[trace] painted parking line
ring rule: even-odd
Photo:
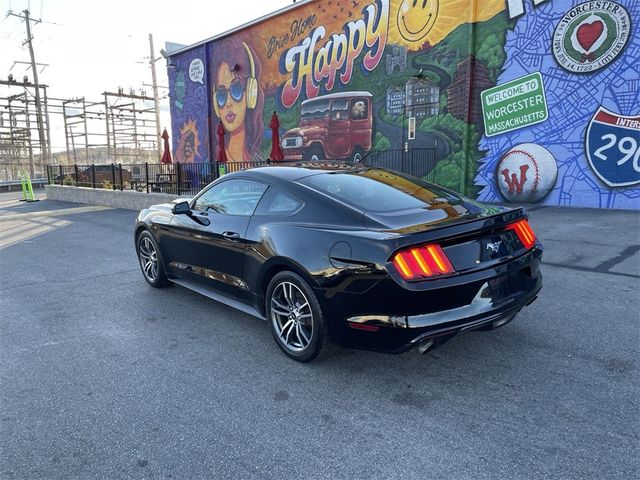
[[[5,248],[30,239],[42,234],[58,228],[64,227],[72,223],[69,219],[60,218],[78,214],[96,212],[113,209],[111,207],[99,206],[83,206],[63,209],[42,210],[19,213],[8,212],[0,208],[0,250]]]
[[[25,219],[21,220],[16,220],[9,222],[1,222],[3,227],[0,231],[0,250],[15,244],[25,241],[52,230],[66,226],[72,223],[71,221],[57,218],[41,218],[37,220],[34,219],[30,220]],[[10,228],[3,228],[8,225]]]
[[[83,207],[75,207],[64,209],[46,210],[21,213],[9,213],[7,214],[0,210],[0,222],[3,222],[13,220],[27,219],[49,217],[59,217],[83,213],[95,212],[114,209],[112,207],[100,206],[85,206]]]

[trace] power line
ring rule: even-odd
[[[156,61],[154,57],[155,57],[153,38],[152,34],[149,34],[150,53],[149,62],[151,70],[152,76],[152,84],[154,99],[154,106],[156,126],[158,154],[161,158],[162,154],[161,148],[160,111],[157,78],[155,64]]]
[[[41,19],[38,19],[37,22],[38,23],[53,25],[58,26],[67,26],[67,24],[60,23],[56,22],[49,21],[45,21]]]
[[[46,165],[48,158],[48,152],[44,130],[44,125],[42,111],[42,105],[40,95],[40,90],[38,78],[38,72],[36,66],[35,56],[32,43],[33,37],[31,30],[31,20],[28,9],[24,10],[22,15],[13,13],[12,11],[9,11],[8,15],[14,16],[25,21],[27,37],[26,41],[22,44],[28,44],[31,62],[33,81],[35,87],[36,117],[39,135],[40,143],[42,147],[42,158]],[[30,167],[33,174],[33,163]]]

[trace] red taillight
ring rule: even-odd
[[[395,254],[392,260],[395,268],[402,277],[407,280],[413,280],[422,278],[426,278],[454,273],[454,270],[448,258],[440,246],[436,244],[432,244],[403,250]]]
[[[536,241],[536,237],[534,233],[527,220],[520,220],[506,227],[511,230],[514,230],[520,240],[526,249],[530,249],[534,246]]]

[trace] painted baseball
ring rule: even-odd
[[[498,185],[502,195],[508,202],[525,203],[536,203],[546,197],[553,188],[557,180],[558,170],[556,161],[552,154],[542,146],[531,143],[525,143],[514,147],[504,154],[497,166],[496,175]]]

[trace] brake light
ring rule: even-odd
[[[527,220],[520,220],[508,226],[507,229],[515,231],[518,237],[526,249],[530,249],[534,246],[536,241],[536,237],[534,233]]]
[[[446,255],[440,246],[436,244],[410,248],[397,252],[393,257],[392,262],[400,275],[407,280],[412,280],[450,274],[455,271]]]

